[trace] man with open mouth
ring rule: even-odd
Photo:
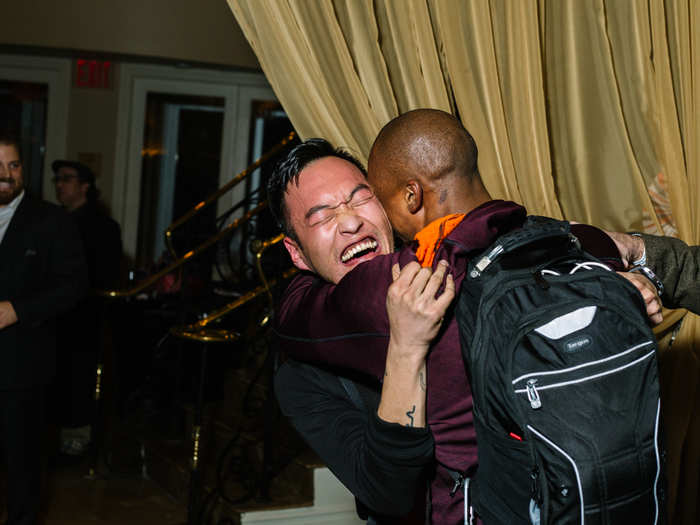
[[[418,483],[423,471],[433,460],[433,439],[425,424],[425,354],[433,334],[428,339],[422,334],[411,340],[408,357],[393,348],[388,337],[382,342],[388,349],[385,361],[386,374],[380,398],[378,383],[367,379],[353,381],[316,367],[287,359],[275,376],[275,387],[282,409],[302,435],[336,475],[358,497],[358,509],[363,516],[367,505],[373,514],[393,514],[402,516],[400,523],[424,523],[422,484]],[[293,262],[306,276],[296,283],[325,282],[338,283],[347,274],[362,263],[393,252],[394,245],[391,227],[383,209],[367,181],[365,169],[354,157],[321,139],[311,139],[293,149],[275,171],[268,188],[271,207],[287,235],[284,242]],[[448,267],[441,265],[433,278],[441,283]],[[382,316],[386,316],[387,287],[381,301]],[[392,482],[385,483],[377,477],[377,472],[387,473]],[[425,272],[420,277],[414,267],[415,280],[429,281]],[[394,328],[407,332],[399,322]],[[348,308],[360,306],[348,304]]]

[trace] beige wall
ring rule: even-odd
[[[105,203],[110,203],[112,199],[112,193],[115,147],[117,127],[118,83],[119,65],[115,63],[113,71],[113,89],[93,89],[72,87],[70,93],[70,106],[67,134],[66,156],[72,160],[78,160],[79,153],[97,154],[99,158],[99,165],[96,182]],[[46,159],[50,162],[54,159]]]
[[[33,46],[146,56],[257,69],[259,65],[225,0],[22,0],[4,3],[2,11],[2,30],[0,34],[0,43],[23,46]]]
[[[150,62],[153,57],[173,62],[195,63],[198,68],[217,67],[259,70],[258,62],[225,0],[22,0],[3,4],[3,29],[0,33],[0,44],[12,46],[2,51],[26,56],[28,65],[33,59],[29,54],[67,56],[71,64],[70,87],[68,93],[68,115],[63,128],[65,135],[65,158],[78,161],[80,154],[88,154],[99,159],[96,181],[104,202],[111,207],[115,201],[114,184],[118,174],[114,173],[116,150],[119,91],[119,76],[124,64],[122,60]],[[93,58],[93,53],[105,53],[112,64],[111,89],[75,87],[75,64],[77,58]],[[54,199],[52,185],[45,179],[44,198]],[[56,159],[46,157],[46,168]],[[128,213],[139,213],[135,208]],[[112,210],[116,216],[119,210]]]
[[[105,202],[111,203],[117,124],[118,93],[120,62],[112,61],[112,89],[75,88],[75,57],[90,58],[92,52],[134,56],[135,60],[155,58],[259,70],[257,59],[246,40],[225,0],[24,0],[3,4],[3,29],[0,33],[0,44],[52,49],[71,57],[72,69],[68,120],[66,124],[66,157],[76,161],[80,153],[97,154],[100,164],[97,182]],[[53,187],[44,188],[44,197],[53,198]],[[54,159],[46,158],[49,165]]]

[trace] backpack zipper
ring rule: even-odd
[[[616,354],[603,358],[592,361],[590,361],[574,366],[563,369],[548,371],[536,372],[524,374],[513,380],[512,383],[514,385],[522,380],[531,376],[537,376],[538,378],[542,378],[542,376],[554,376],[570,372],[591,366],[593,366],[608,362],[624,356],[642,348],[653,344],[653,341],[645,341]]]
[[[541,408],[542,405],[540,397],[535,385],[537,383],[537,379],[531,379],[527,381],[526,386],[528,399],[532,408],[537,409]]]
[[[509,291],[520,286],[533,282],[532,274],[528,271],[520,271],[518,276],[511,274],[511,279],[495,277],[481,290],[481,299],[478,306],[480,311],[476,318],[476,324],[470,345],[480,340],[484,322],[489,317],[492,309],[502,298]],[[613,310],[624,319],[633,324],[640,322],[627,312],[601,301],[591,301],[583,304],[587,306],[597,306]],[[472,375],[483,375],[487,364],[486,359],[479,359],[479,355],[482,351],[481,347],[487,342],[483,339],[480,345],[468,351],[481,365],[480,369],[472,371]],[[544,312],[533,313],[523,318],[523,322],[515,333],[515,340],[519,339],[519,335],[529,330],[533,318],[540,316]],[[558,305],[546,313],[550,314],[560,311],[565,313],[570,305],[580,304],[579,300]],[[568,277],[568,283],[576,282],[591,277],[585,272],[581,272]],[[600,272],[596,276],[603,281],[617,277],[610,272]],[[482,383],[478,388],[477,396],[481,399],[485,399],[486,386]],[[504,281],[510,281],[507,286],[503,286]],[[508,353],[512,353],[512,348],[508,348]],[[627,283],[628,287],[634,288],[631,284]],[[469,285],[465,281],[464,286]]]
[[[473,268],[470,273],[470,278],[478,278],[483,272],[504,250],[503,246],[499,244],[492,249],[488,254],[480,258]]]
[[[584,382],[602,377],[622,371],[652,357],[657,350],[653,349],[651,351],[640,357],[616,368],[591,375],[567,381],[540,386],[536,389],[537,378],[532,378],[527,381],[524,389],[516,389],[514,393],[519,394],[526,393],[531,406],[534,410],[541,408],[542,404],[538,391],[564,387]],[[557,374],[567,372],[568,370],[554,372]],[[652,344],[648,342],[643,345],[638,345],[641,346]]]

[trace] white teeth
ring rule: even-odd
[[[356,253],[369,249],[374,249],[378,245],[376,240],[369,240],[354,246],[343,254],[341,258],[342,262],[346,262],[352,258]]]

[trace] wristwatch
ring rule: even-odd
[[[663,283],[653,271],[649,267],[641,265],[638,265],[633,267],[628,270],[630,272],[641,273],[651,281],[654,285],[656,289],[659,296],[661,297],[664,291],[664,287]]]

